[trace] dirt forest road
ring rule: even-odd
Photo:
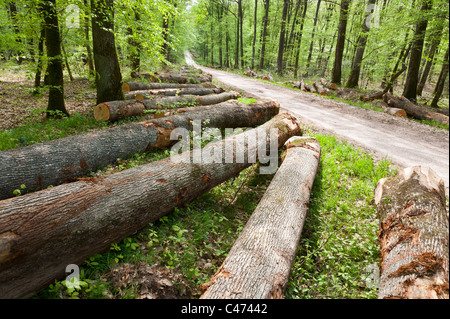
[[[328,133],[346,141],[372,154],[376,160],[386,158],[399,167],[406,167],[420,165],[431,167],[445,181],[447,196],[449,192],[449,132],[409,120],[358,107],[321,97],[317,95],[266,83],[246,77],[196,65],[189,52],[185,52],[186,63],[213,75],[213,77],[225,85],[236,90],[240,90],[256,98],[271,97],[279,101],[283,110],[294,114],[300,117],[304,123],[323,133]]]

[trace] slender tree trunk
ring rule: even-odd
[[[316,11],[314,20],[312,33],[311,37],[311,41],[310,45],[309,52],[307,60],[306,69],[309,69],[310,63],[312,56],[313,46],[315,33],[315,29],[317,24],[321,0],[318,0],[317,3]]]
[[[299,61],[303,32],[304,25],[307,9],[308,0],[304,0],[303,6],[303,10],[301,20],[300,28],[297,38],[298,36],[297,43],[297,47],[295,55],[294,74],[294,78],[297,78],[298,74]]]
[[[437,104],[442,94],[444,87],[445,81],[448,75],[449,71],[449,49],[447,48],[444,58],[444,59],[441,72],[439,78],[435,91],[435,95],[431,103],[432,108],[433,107],[438,107],[438,105]]]
[[[279,42],[278,54],[277,63],[277,74],[282,75],[284,68],[284,60],[283,60],[285,41],[285,36],[286,22],[288,10],[289,0],[284,0],[283,5],[283,11],[282,15],[281,28]]]
[[[422,19],[416,24],[415,38],[413,42],[405,85],[404,87],[403,96],[411,100],[416,100],[417,94],[417,88],[419,80],[419,72],[422,55],[424,40],[428,22],[426,18],[423,17],[431,8],[431,0],[423,0],[422,6],[420,11],[422,14]]]
[[[85,46],[87,54],[87,63],[89,70],[89,76],[94,75],[95,77],[95,72],[93,59],[92,54],[90,37],[89,32],[89,27],[90,23],[89,19],[90,13],[88,2],[88,0],[83,0],[85,11],[84,27],[85,39]]]
[[[263,69],[265,64],[265,54],[266,46],[267,34],[267,30],[269,18],[270,4],[270,0],[264,0],[264,10],[263,27],[262,42],[261,53],[259,69]]]
[[[352,67],[349,78],[347,82],[346,87],[353,88],[358,86],[361,69],[361,66],[367,41],[368,33],[370,29],[369,26],[370,21],[367,21],[371,14],[374,5],[377,0],[369,0],[367,8],[370,7],[370,11],[366,9],[366,13],[367,13],[362,25],[362,32],[359,37],[358,40],[356,52],[353,62]]]
[[[334,65],[332,71],[332,82],[337,84],[341,84],[342,66],[343,55],[345,43],[348,15],[350,3],[350,0],[342,0],[341,3],[339,23],[338,35],[336,47],[335,52],[335,58]]]
[[[36,70],[34,87],[38,89],[41,85],[41,77],[43,66],[44,47],[45,35],[45,26],[43,25],[42,24],[41,31],[38,46],[38,53]]]
[[[62,55],[61,48],[59,27],[56,6],[56,0],[47,0],[42,3],[42,11],[44,15],[45,28],[46,32],[46,41],[48,64],[47,68],[49,85],[49,96],[47,110],[47,117],[59,117],[62,115],[69,115],[65,107],[64,98],[64,86],[62,62]]]
[[[422,72],[421,76],[420,81],[417,88],[417,95],[421,96],[429,74],[433,63],[435,54],[440,43],[442,34],[442,28],[439,28],[436,33],[432,40],[432,43],[427,56],[427,61]]]
[[[97,104],[113,100],[123,100],[124,98],[121,87],[122,77],[115,44],[115,37],[113,32],[114,28],[114,0],[91,0],[92,20],[93,46],[96,73],[97,99]]]
[[[244,51],[243,32],[243,13],[242,0],[238,0],[238,14],[240,22],[239,21],[239,25],[240,31],[239,29],[240,45],[240,68],[243,68],[244,66]]]
[[[258,0],[255,0],[254,17],[254,25],[253,34],[252,53],[252,59],[251,66],[252,70],[254,69],[255,65],[255,51],[257,32],[257,18],[258,4]]]

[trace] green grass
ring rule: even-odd
[[[221,264],[263,195],[273,176],[258,174],[258,165],[254,164],[238,176],[223,183],[195,200],[152,223],[135,235],[111,246],[109,252],[94,255],[81,266],[81,279],[84,284],[79,290],[67,290],[64,281],[58,281],[39,293],[35,298],[136,298],[140,293],[140,286],[136,279],[121,286],[110,278],[115,269],[131,263],[135,264],[156,265],[179,275],[173,283],[182,297],[198,297],[201,293],[197,288],[203,283],[208,282]],[[378,222],[375,216],[375,208],[372,201],[374,188],[378,179],[394,173],[388,161],[374,163],[370,155],[339,141],[334,136],[310,134],[319,138],[322,149],[321,163],[311,195],[309,215],[306,220],[296,259],[286,292],[286,298],[376,298],[376,288],[366,286],[367,267],[379,262],[379,249],[377,243]],[[103,174],[109,170],[124,169],[169,156],[168,151],[156,151],[151,153],[136,155],[128,161],[119,161],[114,168],[104,168]]]

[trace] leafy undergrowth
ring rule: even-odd
[[[65,281],[57,281],[39,293],[34,298],[198,298],[201,294],[198,287],[209,280],[218,269],[263,195],[273,176],[260,174],[256,163],[236,177],[223,183],[197,199],[152,223],[136,234],[112,245],[108,252],[94,255],[82,265],[79,289],[68,289]],[[315,135],[320,141],[322,148],[321,164],[311,195],[309,215],[306,220],[296,259],[286,292],[286,298],[375,298],[377,293],[375,284],[365,279],[371,278],[370,266],[379,263],[379,250],[377,242],[378,221],[375,216],[375,208],[372,201],[374,187],[379,179],[394,172],[387,160],[374,164],[370,155],[327,135]],[[96,176],[122,170],[169,156],[169,151],[155,151],[119,161],[94,173]]]

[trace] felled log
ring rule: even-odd
[[[207,127],[224,128],[249,127],[262,124],[267,121],[279,112],[279,103],[271,99],[264,99],[248,105],[235,100],[209,106],[199,106],[188,112],[168,117],[124,125],[29,146],[0,152],[0,199],[12,197],[14,189],[20,189],[20,185],[24,184],[29,191],[46,188],[50,185],[54,186],[68,181],[72,181],[78,177],[87,175],[98,168],[115,162],[118,158],[125,159],[134,154],[160,148],[164,148],[170,145],[169,137],[172,130],[179,128],[192,129],[192,120],[198,119],[209,120]]]
[[[122,93],[127,93],[133,91],[142,90],[163,89],[178,88],[176,89],[185,88],[215,88],[216,86],[211,83],[193,84],[189,84],[167,83],[153,83],[133,82],[126,82],[122,83]]]
[[[240,155],[234,150],[239,141],[248,141],[246,148],[236,148],[243,152],[243,162],[221,160],[217,162],[201,161],[197,164],[192,158],[198,150],[188,151],[170,158],[129,169],[115,174],[99,178],[92,178],[58,186],[34,193],[0,201],[0,298],[14,298],[27,297],[66,275],[65,270],[67,265],[74,264],[79,265],[92,255],[108,250],[111,244],[120,241],[170,212],[175,208],[183,205],[237,174],[252,164],[253,154],[259,159],[258,147],[268,149],[271,141],[276,146],[282,145],[291,136],[301,134],[301,127],[296,117],[283,112],[259,127],[231,137],[199,150],[204,154],[211,151],[224,151],[231,158],[236,158]],[[278,128],[278,138],[273,139],[268,132],[272,128]],[[260,134],[265,138],[251,139],[255,134]]]
[[[329,95],[330,93],[329,89],[326,88],[322,86],[319,82],[315,81],[314,80],[314,84],[313,82],[315,88],[320,95]]]
[[[405,110],[397,108],[388,107],[384,109],[384,112],[391,115],[407,118],[407,114]]]
[[[310,193],[318,168],[320,156],[320,144],[315,138],[292,137],[285,144],[287,149],[285,158],[256,209],[248,221],[220,268],[209,282],[200,287],[205,290],[201,299],[282,299],[296,253],[303,226],[308,210]]]
[[[313,85],[308,85],[310,84],[305,83],[305,87],[307,91],[313,93],[317,93],[317,92]]]
[[[366,95],[361,95],[359,100],[367,102],[368,101],[372,101],[376,99],[382,99],[384,94],[383,91],[379,91]]]
[[[137,116],[143,114],[144,110],[170,108],[177,108],[189,106],[208,105],[212,105],[240,97],[238,92],[231,91],[214,95],[202,96],[187,95],[167,97],[151,97],[147,96],[146,99],[141,99],[105,102],[99,104],[94,107],[94,116],[97,121],[115,121],[130,116]]]
[[[321,79],[320,81],[323,86],[327,88],[332,90],[336,90],[337,89],[337,85],[334,83],[329,83],[326,79],[322,78]]]
[[[449,124],[449,117],[443,114],[427,110],[427,109],[414,104],[404,97],[396,97],[389,93],[385,93],[383,96],[383,100],[391,107],[403,109],[407,112],[408,115],[421,120],[432,120],[444,124]]]
[[[212,82],[212,75],[208,74],[191,75],[172,73],[160,73],[156,72],[152,74],[150,73],[132,72],[131,77],[134,78],[143,78],[148,80],[151,82],[180,83],[179,84],[191,83],[196,84],[194,83]]]
[[[192,95],[196,95],[200,96],[212,94],[216,94],[223,93],[225,89],[219,88],[186,88],[182,89],[172,89],[150,90],[146,90],[134,91],[125,94],[125,99],[144,99],[155,95],[166,96]]]
[[[379,238],[381,247],[381,274],[378,298],[383,299],[449,299],[449,245],[448,240],[449,228],[446,204],[444,182],[434,171],[427,167],[416,166],[401,170],[395,177],[380,179],[375,190],[375,201],[380,222]]]
[[[303,78],[300,82],[300,89],[305,92],[307,92],[306,86],[304,81]]]

